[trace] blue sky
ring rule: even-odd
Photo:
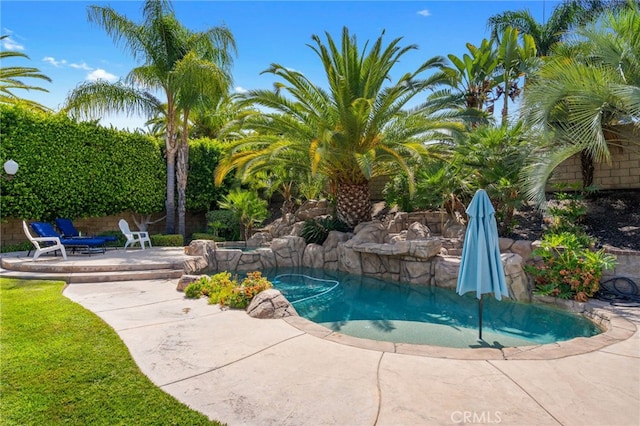
[[[488,17],[506,10],[529,9],[541,22],[544,14],[548,17],[557,1],[532,1],[246,1],[174,1],[175,12],[183,25],[196,32],[220,25],[226,25],[235,37],[238,53],[233,66],[234,87],[236,91],[259,88],[271,89],[275,80],[271,75],[259,75],[273,62],[302,72],[318,85],[324,85],[325,78],[317,56],[308,46],[314,33],[325,39],[325,31],[338,39],[344,26],[357,36],[361,45],[368,40],[374,41],[385,29],[385,40],[389,42],[398,37],[403,37],[401,45],[416,44],[418,49],[406,54],[394,70],[399,74],[415,70],[422,62],[436,55],[454,54],[459,56],[466,52],[465,43],[479,44],[482,39],[490,36],[486,26]],[[115,44],[102,29],[87,21],[87,5],[109,6],[137,23],[141,21],[141,1],[11,1],[3,0],[0,4],[1,34],[10,36],[0,48],[21,52],[29,56],[31,60],[19,59],[5,62],[2,66],[29,66],[38,68],[52,79],[52,83],[34,80],[29,83],[49,89],[49,94],[33,91],[20,95],[58,110],[71,90],[83,81],[100,78],[114,81],[126,75],[136,64],[131,57]],[[139,117],[114,116],[103,118],[102,122],[124,128],[141,127],[145,120]]]

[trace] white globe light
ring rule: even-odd
[[[11,159],[4,163],[4,168],[5,172],[9,175],[15,175],[17,172],[19,167],[18,163]]]

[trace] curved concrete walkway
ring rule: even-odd
[[[335,335],[331,339],[319,329],[298,320],[260,320],[251,318],[242,311],[224,311],[201,300],[186,299],[176,289],[175,279],[68,285],[63,294],[100,316],[120,335],[143,372],[158,386],[184,403],[214,419],[233,425],[431,425],[458,424],[551,425],[640,425],[640,336],[636,328],[640,321],[640,308],[615,308],[617,313],[630,321],[618,321],[607,345],[590,343],[590,339],[581,339],[572,344],[573,350],[564,354],[549,344],[528,359],[485,356],[473,349],[465,350],[468,355],[425,356],[417,351],[385,351],[383,347],[343,344]],[[551,348],[552,356],[545,355],[546,348]]]

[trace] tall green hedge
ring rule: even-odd
[[[190,141],[189,158],[189,167],[187,185],[187,198],[186,207],[188,211],[195,212],[204,212],[217,209],[217,204],[218,200],[229,192],[234,177],[230,174],[223,182],[222,186],[218,187],[214,186],[214,171],[218,164],[223,152],[223,146],[219,141],[205,138]]]
[[[32,219],[51,220],[57,217],[68,217],[72,218],[114,215],[128,210],[140,213],[149,213],[163,211],[166,194],[166,167],[159,142],[151,137],[103,127],[91,122],[78,123],[61,114],[36,113],[17,107],[0,105],[0,165],[12,157],[19,165],[19,171],[13,180],[2,180],[0,204],[2,216]]]

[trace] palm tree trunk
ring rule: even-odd
[[[173,234],[175,231],[175,213],[176,209],[175,202],[176,162],[176,150],[175,146],[171,146],[167,143],[166,155],[167,167],[167,190],[165,206],[166,208],[166,234]]]
[[[593,184],[594,170],[595,168],[593,159],[591,155],[587,151],[583,150],[580,154],[581,161],[582,183],[583,189]]]
[[[178,147],[177,170],[177,181],[178,203],[178,233],[183,236],[184,240],[186,233],[185,219],[186,213],[186,192],[188,173],[188,160],[189,156],[188,133],[188,121],[187,117],[189,112],[185,111],[185,116],[180,143]]]
[[[345,183],[338,183],[337,190],[337,214],[338,218],[346,223],[351,227],[355,227],[357,224],[371,220],[371,206],[368,180],[361,184]]]

